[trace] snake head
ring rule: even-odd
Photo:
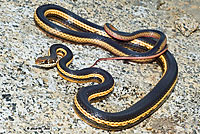
[[[40,57],[35,60],[35,64],[40,67],[47,68],[55,67],[57,63],[58,59],[59,58],[53,58],[49,56],[43,56],[45,57]]]

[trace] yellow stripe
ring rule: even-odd
[[[103,36],[109,37],[109,35],[106,35],[108,34],[100,30],[90,26],[86,24],[81,22],[74,18],[70,16],[65,13],[64,13],[61,11],[53,9],[48,9],[50,10],[45,11],[44,15],[47,16],[49,14],[54,14],[59,16],[65,19],[70,21],[75,24],[91,32],[96,33]]]
[[[109,50],[110,52],[114,53],[119,56],[129,56],[125,54],[118,50],[106,43],[97,39],[82,38],[73,36],[65,33],[59,32],[61,31],[57,31],[57,30],[50,27],[44,23],[37,17],[36,12],[35,14],[35,20],[39,25],[41,27],[46,31],[51,32],[49,33],[55,34],[55,35],[68,40],[81,43],[89,43],[98,45],[104,48]]]
[[[149,109],[143,113],[136,117],[132,119],[126,121],[118,122],[114,122],[102,120],[93,116],[82,108],[78,102],[76,97],[75,95],[74,101],[75,105],[80,112],[85,116],[92,120],[93,120],[98,123],[101,124],[103,124],[114,127],[123,126],[127,126],[125,125],[131,124],[135,122],[141,118],[146,116],[147,115],[152,111],[158,107],[165,99],[170,94],[173,89],[173,88],[175,85],[177,78],[176,79],[173,84],[163,97],[153,106]],[[160,58],[163,62],[164,60],[164,73],[162,74],[165,74],[167,69],[166,61],[164,57],[165,56],[161,56]]]
[[[98,74],[93,74],[83,75],[77,76],[79,75],[74,75],[64,71],[60,66],[61,65],[57,64],[57,67],[60,72],[63,72],[61,73],[69,77],[77,79],[84,79],[82,80],[89,78],[96,77],[100,78],[103,83],[104,81],[104,77],[102,75]]]
[[[114,87],[114,83],[113,86],[109,89],[105,91],[93,94],[88,97],[88,101],[89,101],[97,97],[101,97],[106,95],[113,91]]]

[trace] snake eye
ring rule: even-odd
[[[50,62],[50,60],[48,59],[43,61],[42,60],[41,64],[49,64]]]

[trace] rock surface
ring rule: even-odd
[[[97,133],[118,133],[122,134],[143,133],[186,133],[195,134],[200,133],[200,58],[200,46],[199,17],[200,5],[198,1],[172,0],[165,1],[159,0],[155,1],[144,0],[140,1],[122,0],[104,0],[100,1],[84,0],[65,0],[58,2],[50,2],[46,0],[40,1],[35,0],[31,1],[26,0],[22,1],[16,0],[0,0],[0,71],[1,69],[0,78],[0,133],[80,133]],[[135,30],[148,28],[161,30],[167,35],[168,41],[169,51],[172,52],[177,61],[179,68],[178,80],[176,85],[174,91],[162,107],[158,110],[149,118],[132,128],[117,132],[110,132],[103,130],[93,128],[83,122],[75,113],[73,109],[73,99],[79,88],[89,84],[79,84],[67,82],[58,75],[56,69],[45,70],[33,67],[34,63],[37,57],[46,55],[49,47],[54,43],[62,43],[67,45],[74,52],[74,61],[70,68],[77,69],[88,67],[94,63],[98,58],[114,56],[112,54],[100,48],[94,46],[78,45],[68,43],[48,37],[35,26],[33,16],[35,10],[39,5],[51,3],[60,5],[88,20],[99,25],[102,25],[107,22],[111,23],[122,31],[131,32]],[[102,68],[111,73],[114,78],[116,83],[114,91],[111,96],[100,102],[93,105],[98,108],[105,111],[112,112],[120,111],[127,108],[131,105],[139,100],[146,95],[161,77],[161,69],[156,63],[150,64],[125,63],[122,61],[102,61],[96,66]]]

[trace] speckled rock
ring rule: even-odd
[[[49,1],[45,0],[41,1],[35,0],[30,1],[8,0],[2,0],[0,3],[0,71],[0,133],[76,133],[80,134],[87,133],[103,133],[108,134],[117,133],[122,134],[143,133],[147,134],[156,133],[188,133],[195,134],[200,133],[200,107],[199,103],[200,97],[200,45],[199,41],[200,33],[197,29],[197,18],[194,19],[187,11],[183,11],[181,8],[185,1],[178,0],[180,7],[173,4],[174,0],[167,1],[155,0],[157,1],[149,0],[136,1],[126,0],[103,0],[99,1],[87,0],[77,0]],[[102,25],[107,22],[111,23],[120,30],[130,32],[136,30],[148,28],[161,30],[167,35],[169,51],[173,54],[177,61],[179,69],[178,81],[172,94],[162,107],[149,118],[137,125],[129,129],[117,132],[110,132],[92,127],[83,122],[75,113],[73,109],[73,99],[79,88],[91,84],[79,84],[68,82],[61,78],[57,73],[56,68],[45,70],[34,67],[35,61],[37,57],[46,55],[49,47],[55,43],[62,43],[68,46],[74,54],[74,60],[70,68],[77,69],[88,67],[94,63],[98,58],[107,57],[112,57],[113,55],[102,49],[94,46],[78,45],[65,42],[48,37],[37,28],[34,23],[33,14],[36,8],[41,5],[51,3],[60,5],[88,20],[97,24]],[[102,110],[110,112],[116,112],[125,109],[145,96],[159,80],[162,74],[161,69],[155,61],[151,64],[125,63],[122,61],[102,61],[96,66],[106,70],[111,73],[115,80],[115,88],[113,93],[106,99],[93,105]]]
[[[183,35],[187,37],[191,35],[191,34],[199,29],[199,23],[190,15],[184,14],[183,16],[179,17],[175,20],[175,25],[176,29],[178,29]]]

